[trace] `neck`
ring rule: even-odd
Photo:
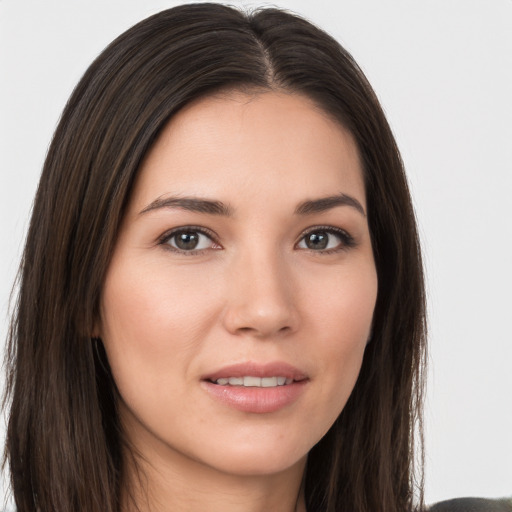
[[[305,458],[283,471],[277,473],[261,475],[237,475],[221,472],[213,468],[207,467],[181,454],[175,454],[173,460],[151,457],[151,463],[128,454],[123,488],[127,491],[122,494],[122,512],[205,512],[266,512],[270,510],[278,512],[306,512],[304,497],[301,483],[305,468]]]

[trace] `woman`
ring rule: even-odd
[[[223,6],[203,4],[170,9],[140,23],[115,40],[89,68],[66,106],[47,157],[35,203],[20,276],[20,295],[10,337],[8,393],[12,402],[6,448],[18,511],[103,510],[107,511],[162,510],[404,511],[422,507],[421,472],[414,476],[415,453],[421,465],[421,410],[425,336],[423,277],[413,211],[398,150],[374,93],[352,58],[330,37],[303,20],[277,10],[263,10],[247,15]]]

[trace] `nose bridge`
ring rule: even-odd
[[[298,318],[290,270],[285,258],[276,246],[264,247],[261,243],[259,247],[241,251],[232,262],[230,273],[230,282],[226,318],[226,326],[229,331],[250,333],[258,337],[263,337],[294,330],[297,326]]]

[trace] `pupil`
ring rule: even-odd
[[[328,244],[328,237],[327,233],[323,232],[313,233],[309,234],[306,240],[306,244],[308,248],[313,249],[325,249]]]
[[[184,232],[176,235],[176,244],[178,248],[185,250],[189,250],[193,249],[197,246],[198,242],[198,237],[197,233],[189,232]]]

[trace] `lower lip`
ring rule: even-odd
[[[218,385],[208,381],[203,381],[202,383],[207,392],[215,399],[237,410],[250,413],[259,413],[259,414],[276,412],[294,403],[300,396],[304,390],[307,380],[293,382],[292,384],[274,387],[250,387],[222,385]]]

